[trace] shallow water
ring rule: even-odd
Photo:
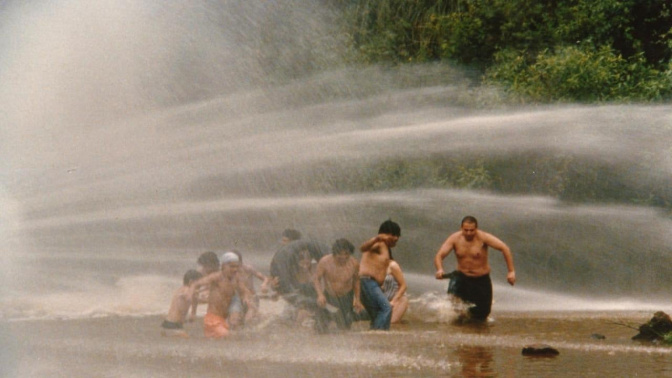
[[[346,376],[368,377],[385,376],[527,377],[626,376],[659,377],[672,376],[672,347],[644,344],[629,339],[637,332],[617,323],[636,324],[649,320],[649,313],[618,312],[514,313],[497,313],[494,321],[484,326],[426,323],[412,320],[405,324],[393,326],[390,332],[370,332],[365,322],[356,323],[351,332],[328,335],[316,335],[307,327],[292,328],[282,324],[272,324],[261,330],[242,331],[225,340],[205,340],[199,323],[186,325],[191,339],[173,339],[159,336],[160,317],[111,317],[83,320],[2,322],[3,332],[14,338],[9,376],[35,377],[48,375],[61,377],[232,376],[261,377],[271,375],[284,377],[317,375],[333,377]],[[554,357],[526,357],[521,354],[522,347],[534,343],[546,343],[558,349],[560,354]],[[603,334],[605,339],[597,340],[590,337],[595,333]]]
[[[669,375],[669,349],[631,343],[629,329],[611,326],[617,310],[642,323],[656,310],[672,311],[669,293],[672,237],[670,215],[646,204],[572,203],[530,192],[505,194],[431,185],[363,190],[338,185],[353,176],[369,177],[379,162],[462,156],[472,159],[517,159],[528,154],[548,158],[567,157],[580,164],[606,164],[623,182],[644,193],[666,193],[671,175],[672,105],[498,107],[497,93],[469,86],[468,73],[449,66],[435,65],[396,69],[351,67],[331,60],[324,67],[307,67],[337,56],[338,33],[333,33],[333,14],[313,1],[187,1],[170,2],[102,0],[96,2],[76,1],[2,2],[0,18],[0,104],[0,260],[1,376],[205,376],[238,375],[324,376],[425,375],[570,376]],[[238,248],[249,262],[265,273],[283,228],[294,227],[326,244],[345,236],[356,245],[374,235],[380,222],[390,217],[400,222],[403,236],[394,254],[406,273],[414,300],[408,322],[385,334],[370,334],[362,326],[351,334],[322,337],[275,327],[259,332],[247,332],[218,344],[201,339],[198,326],[190,327],[191,341],[158,338],[158,317],[166,311],[173,290],[202,251]],[[467,213],[479,217],[481,226],[512,246],[519,280],[513,289],[506,284],[502,255],[492,251],[496,322],[485,330],[451,326],[444,282],[433,280],[433,257],[441,243]],[[559,345],[562,355],[553,359],[527,359],[519,355],[522,345],[535,340]],[[300,74],[269,72],[258,53],[282,55],[261,57],[282,69],[295,68]],[[607,341],[593,341],[585,336],[603,330]],[[447,271],[455,265],[452,255],[444,264]]]

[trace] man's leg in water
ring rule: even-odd
[[[492,284],[489,275],[484,276],[472,279],[471,287],[470,300],[475,305],[469,309],[472,319],[479,321],[486,321],[491,311],[493,294],[492,289]]]
[[[338,309],[338,313],[335,314],[335,320],[337,325],[339,329],[349,330],[353,321],[353,306],[354,292],[350,292],[340,297],[334,297],[328,296],[326,300],[333,305]]]
[[[485,321],[491,312],[492,298],[492,284],[489,275],[474,278],[465,276],[457,271],[451,279],[447,294],[451,294],[460,299],[458,306],[464,303],[472,305],[468,309],[470,319],[477,321]]]
[[[389,331],[392,311],[390,304],[383,292],[379,284],[375,280],[368,278],[360,278],[361,288],[361,299],[362,303],[371,317],[371,329],[388,330]]]

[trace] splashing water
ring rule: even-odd
[[[140,314],[163,311],[169,276],[175,286],[202,250],[238,247],[265,271],[282,229],[291,226],[328,243],[344,235],[356,244],[374,234],[380,221],[392,217],[402,225],[403,236],[395,255],[407,274],[433,277],[433,254],[465,214],[477,215],[484,230],[493,232],[513,248],[520,284],[514,289],[496,286],[497,306],[543,307],[554,300],[546,292],[566,292],[582,310],[581,295],[605,297],[605,307],[634,302],[627,296],[641,296],[646,304],[666,297],[671,259],[670,217],[650,207],[568,203],[530,193],[507,195],[449,188],[419,188],[404,190],[356,190],[337,186],[353,176],[368,177],[379,162],[435,156],[493,159],[527,154],[571,156],[586,162],[610,162],[631,182],[655,185],[667,182],[672,172],[669,145],[672,135],[671,106],[552,106],[543,108],[485,109],[477,104],[481,93],[468,86],[472,75],[448,66],[436,65],[397,69],[351,67],[342,58],[343,41],[335,28],[336,11],[307,0],[291,6],[284,2],[172,2],[168,4],[132,1],[3,3],[0,44],[4,53],[0,65],[1,141],[3,297],[26,304],[24,314],[63,316],[70,308],[76,315],[128,311],[124,287],[143,287]],[[418,311],[434,312],[438,322],[444,321],[444,301],[421,294],[444,289],[443,282],[431,281],[409,288],[423,304]],[[494,282],[504,283],[504,263],[496,250],[491,252]],[[103,296],[111,300],[98,308],[80,304]],[[74,274],[85,274],[86,285],[71,285]],[[645,171],[632,162],[647,162]]]

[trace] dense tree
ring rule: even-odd
[[[349,31],[353,45],[364,61],[397,64],[443,60],[472,65],[483,70],[487,82],[505,86],[516,98],[539,101],[632,101],[668,99],[672,97],[672,4],[667,0],[354,0],[342,3],[346,11]]]

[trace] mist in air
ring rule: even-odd
[[[293,227],[328,244],[343,236],[358,244],[376,233],[379,223],[390,217],[402,225],[402,238],[394,255],[412,278],[410,292],[444,291],[444,283],[433,280],[433,255],[465,214],[477,216],[481,228],[495,234],[513,249],[518,279],[516,288],[495,287],[499,308],[535,309],[642,308],[669,299],[672,234],[669,215],[651,205],[573,202],[544,196],[533,190],[504,195],[475,189],[429,186],[365,189],[348,184],[376,179],[375,172],[383,163],[429,159],[511,159],[523,156],[570,157],[580,162],[609,165],[623,179],[644,190],[667,185],[672,173],[672,107],[668,105],[571,105],[514,108],[498,105],[498,92],[478,86],[475,72],[441,64],[394,68],[351,64],[339,11],[324,1],[225,2],[209,1],[70,1],[5,2],[0,5],[0,172],[2,176],[0,230],[3,278],[1,317],[88,316],[103,313],[162,313],[171,289],[202,251],[237,247],[260,271],[266,271],[283,228]],[[498,251],[490,251],[494,283],[505,284],[505,263]],[[446,260],[446,271],[455,265],[452,256]]]

